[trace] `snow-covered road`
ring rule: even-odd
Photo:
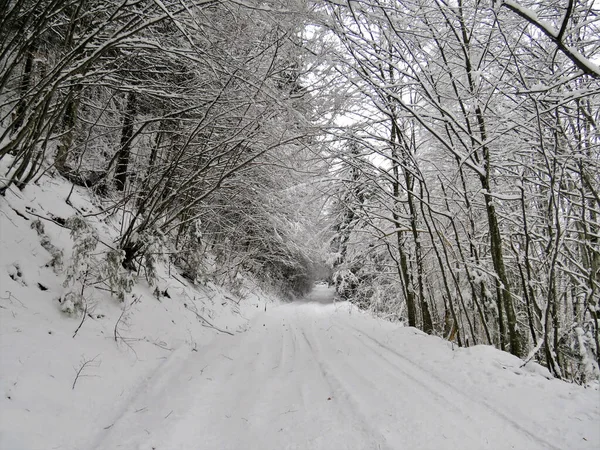
[[[491,349],[467,354],[440,340],[423,335],[414,329],[404,328],[368,317],[345,304],[331,304],[332,292],[324,286],[318,286],[307,301],[278,306],[256,316],[247,332],[233,336],[222,335],[197,352],[182,350],[174,352],[134,395],[128,407],[115,416],[115,421],[100,432],[90,446],[98,450],[131,449],[157,450],[246,449],[362,449],[560,449],[593,448],[600,440],[598,432],[590,429],[599,417],[561,407],[561,382],[548,380],[526,371],[510,370],[511,357]],[[498,365],[490,368],[489,361],[497,361]],[[580,424],[574,430],[571,423]]]

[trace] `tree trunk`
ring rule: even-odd
[[[69,170],[67,167],[67,159],[73,143],[75,125],[76,125],[79,107],[79,99],[82,89],[82,85],[78,85],[69,92],[67,98],[62,123],[61,130],[63,134],[57,146],[55,157],[55,167],[61,175],[65,175]]]
[[[521,338],[518,327],[517,318],[510,288],[510,284],[506,272],[502,248],[502,239],[498,224],[497,215],[493,203],[493,199],[489,192],[489,184],[486,179],[482,179],[482,184],[485,191],[484,196],[490,234],[490,244],[494,269],[498,278],[499,286],[499,293],[506,318],[506,322],[511,353],[519,357],[523,356],[523,350]]]
[[[20,86],[20,99],[15,112],[16,119],[13,123],[12,133],[16,132],[23,125],[27,106],[27,93],[30,89],[33,72],[34,59],[34,55],[37,49],[35,43],[29,51],[28,50]]]
[[[417,219],[417,214],[416,207],[414,203],[414,177],[407,168],[404,168],[405,178],[408,194],[408,201],[410,216],[411,227],[415,248],[415,253],[417,277],[417,286],[422,319],[423,330],[428,334],[433,333],[433,323],[429,307],[424,295],[423,278],[423,262],[420,238],[418,234]]]
[[[417,316],[416,308],[415,293],[412,285],[412,281],[408,266],[408,260],[404,248],[402,231],[400,231],[398,209],[400,202],[399,197],[400,193],[399,172],[397,141],[397,129],[394,118],[392,118],[391,136],[390,140],[391,146],[391,152],[393,180],[392,184],[394,203],[392,215],[396,232],[396,242],[400,260],[400,264],[399,271],[407,308],[408,322],[410,326],[417,327],[416,314]]]
[[[124,192],[128,176],[128,170],[132,140],[134,128],[134,122],[136,111],[136,94],[134,91],[130,91],[128,95],[123,118],[123,125],[119,153],[117,159],[117,164],[115,176],[116,187],[120,191]]]

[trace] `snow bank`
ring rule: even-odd
[[[88,287],[85,291],[86,313],[65,314],[64,294],[69,290],[62,285],[73,247],[69,229],[64,227],[64,220],[78,212],[91,215],[86,218],[104,244],[113,245],[120,225],[118,216],[94,215],[99,209],[84,189],[75,188],[70,197],[71,205],[65,203],[72,185],[57,179],[44,177],[41,183],[27,186],[23,192],[10,188],[5,198],[0,198],[0,379],[0,448],[10,450],[30,450],[56,448],[65,450],[86,448],[93,436],[106,432],[150,379],[156,379],[168,364],[175,364],[180,355],[198,351],[218,334],[226,335],[244,332],[252,315],[264,309],[264,301],[272,301],[258,291],[248,292],[244,300],[210,283],[204,286],[193,286],[176,273],[175,267],[159,266],[157,290],[163,294],[156,298],[155,287],[150,287],[143,276],[136,276],[136,283],[122,304],[99,285]],[[61,265],[48,249],[62,256]]]

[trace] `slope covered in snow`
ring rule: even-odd
[[[545,369],[484,345],[463,349],[419,331],[370,317],[346,303],[333,303],[333,291],[319,284],[305,301],[277,305],[257,290],[241,299],[214,285],[192,286],[164,265],[159,267],[158,297],[141,277],[123,303],[94,286],[86,292],[88,307],[83,324],[80,315],[66,316],[58,299],[65,297],[64,274],[54,271],[47,241],[62,252],[67,266],[72,246],[68,229],[62,228],[60,220],[85,209],[94,213],[84,192],[73,192],[71,206],[64,202],[70,187],[57,181],[41,186],[30,186],[20,193],[10,192],[0,202],[1,247],[0,252],[0,367],[0,448],[10,450],[60,450],[335,449],[595,449],[600,445],[600,391],[554,380]],[[117,224],[90,216],[101,239],[108,243]],[[42,235],[31,223],[41,216],[45,225]]]
[[[248,281],[237,296],[211,283],[193,286],[172,268],[158,263],[158,283],[150,287],[142,274],[135,275],[136,283],[123,302],[111,295],[103,283],[91,284],[85,291],[86,314],[65,315],[65,295],[72,287],[63,285],[73,251],[73,242],[63,221],[77,213],[90,214],[86,219],[98,233],[100,254],[103,245],[111,245],[119,227],[118,215],[101,220],[87,193],[76,188],[70,196],[71,206],[65,203],[72,186],[57,179],[44,178],[42,185],[30,185],[23,191],[10,189],[4,198],[0,198],[0,369],[0,448],[4,450],[65,449],[87,449],[99,434],[126,411],[132,400],[157,379],[158,374],[179,355],[194,352],[206,345],[218,334],[239,333],[247,329],[248,319],[270,299]]]

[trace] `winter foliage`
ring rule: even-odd
[[[600,250],[598,236],[599,143],[598,134],[600,73],[593,57],[598,51],[598,11],[592,2],[447,2],[370,0],[323,5],[320,18],[321,31],[337,39],[328,52],[340,75],[353,88],[346,104],[351,129],[335,131],[339,143],[331,155],[338,169],[338,182],[333,188],[336,256],[334,280],[340,294],[368,308],[467,346],[483,342],[545,363],[554,375],[584,383],[598,377],[600,356],[599,325]]]
[[[10,449],[223,449],[512,448],[533,449],[598,448],[600,355],[600,10],[594,0],[0,0],[0,447]]]
[[[598,11],[593,1],[469,1],[383,0],[346,1],[270,0],[263,1],[187,0],[122,2],[91,0],[6,0],[0,7],[0,156],[3,169],[0,192],[23,189],[47,176],[61,177],[88,191],[101,211],[92,214],[120,228],[117,238],[105,243],[90,224],[91,213],[81,210],[62,221],[73,241],[73,253],[65,256],[46,233],[40,219],[31,224],[51,258],[47,265],[65,279],[64,312],[85,315],[87,289],[105,289],[122,303],[132,291],[135,277],[144,276],[149,285],[157,285],[159,264],[173,265],[188,281],[201,285],[211,281],[237,289],[243,274],[251,274],[264,286],[290,299],[308,293],[316,279],[329,277],[339,296],[389,319],[406,323],[464,346],[487,344],[546,365],[554,376],[584,384],[600,376],[600,273],[599,122]]]

